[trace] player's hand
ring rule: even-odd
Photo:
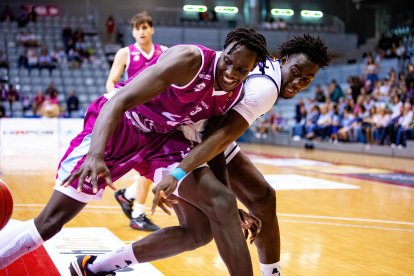
[[[77,189],[78,193],[82,191],[82,186],[85,181],[86,180],[91,182],[93,187],[93,193],[98,193],[98,178],[103,177],[106,183],[111,189],[115,190],[110,174],[110,172],[104,161],[103,157],[88,154],[85,159],[83,163],[77,171],[71,173],[61,184],[61,186],[68,187],[71,183],[77,179],[79,179]]]
[[[155,196],[154,197],[153,203],[151,208],[151,212],[153,215],[157,206],[158,206],[165,212],[169,215],[172,215],[169,209],[173,208],[171,204],[176,204],[177,202],[176,200],[168,199],[168,198],[175,190],[177,186],[178,180],[173,176],[169,174],[163,177],[163,178],[152,190]]]
[[[252,214],[248,213],[241,209],[238,209],[241,222],[241,226],[244,233],[246,240],[249,236],[249,230],[250,232],[250,240],[249,238],[250,243],[252,243],[260,232],[262,227],[262,221],[258,218]]]

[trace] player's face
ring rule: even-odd
[[[152,27],[147,23],[143,23],[138,26],[133,28],[132,33],[133,36],[138,44],[144,44],[151,43],[152,41],[152,37],[154,32],[154,28]]]
[[[240,83],[246,79],[250,71],[253,70],[257,63],[257,54],[243,46],[237,46],[230,54],[229,52],[235,42],[233,42],[222,52],[217,63],[215,75],[216,75],[215,84],[215,89],[219,90],[230,91],[237,87]]]
[[[281,92],[281,97],[288,99],[294,97],[296,94],[310,85],[319,69],[319,66],[316,64],[311,62],[308,57],[304,54],[300,53],[301,54],[294,54],[288,57],[284,57],[280,60],[281,66],[282,77]]]

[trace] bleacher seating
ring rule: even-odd
[[[61,16],[59,17],[38,17],[37,22],[31,22],[23,28],[18,28],[17,22],[0,22],[0,49],[4,50],[8,58],[9,65],[9,69],[4,68],[0,68],[0,79],[13,84],[18,90],[21,95],[28,94],[34,96],[36,92],[40,90],[44,91],[52,80],[59,92],[59,101],[61,105],[65,105],[67,94],[72,90],[76,91],[79,98],[81,107],[86,108],[94,97],[105,92],[105,83],[109,70],[109,65],[106,61],[106,57],[103,48],[103,44],[96,31],[95,27],[83,17],[75,17]],[[48,46],[49,51],[53,50],[57,47],[63,47],[62,35],[62,31],[65,26],[69,26],[73,29],[81,27],[85,35],[85,43],[87,47],[91,47],[95,50],[96,58],[102,63],[94,65],[84,62],[79,69],[70,69],[67,63],[60,63],[51,73],[47,70],[34,69],[30,70],[18,67],[18,58],[20,53],[25,50],[23,46],[18,45],[16,38],[19,32],[31,30],[39,39],[42,45]],[[6,111],[6,115],[10,116],[10,111],[8,105],[5,105]],[[21,107],[15,107],[15,116],[21,115],[18,111]]]

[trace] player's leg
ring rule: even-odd
[[[251,260],[245,239],[240,226],[240,220],[238,212],[236,199],[233,193],[223,184],[216,179],[211,171],[208,167],[202,167],[194,171],[183,180],[178,189],[179,196],[188,202],[201,210],[209,217],[212,233],[219,252],[231,275],[253,275]]]
[[[179,220],[180,226],[167,227],[152,233],[143,239],[108,253],[97,256],[92,256],[89,258],[82,256],[71,263],[71,270],[76,271],[83,271],[96,273],[109,272],[119,269],[132,264],[148,262],[169,257],[187,251],[195,249],[208,243],[212,240],[212,235],[208,218],[201,211],[190,204],[179,198],[171,196],[178,200],[178,204],[174,204],[173,207]],[[87,264],[82,264],[81,260],[88,260]]]
[[[80,202],[60,192],[55,190],[52,195],[49,201],[39,216],[32,220],[30,220],[4,231],[0,238],[0,269],[7,266],[23,255],[32,251],[39,247],[46,241],[58,233],[64,225],[80,212],[86,203]]]
[[[145,212],[145,204],[149,190],[152,184],[152,181],[147,179],[144,177],[140,177],[139,182],[136,189],[136,195],[132,214],[132,218],[130,222],[130,226],[134,229],[148,231],[155,231],[161,229],[151,221],[147,216]]]
[[[255,244],[257,248],[262,271],[263,275],[279,275],[273,272],[279,271],[280,251],[280,238],[279,227],[276,212],[276,197],[274,189],[268,183],[263,176],[248,158],[248,157],[239,151],[228,164],[228,169],[230,180],[231,190],[235,193],[237,198],[248,208],[251,213],[261,219],[263,224],[261,231],[255,240]]]

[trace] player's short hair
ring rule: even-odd
[[[132,29],[137,28],[142,24],[148,23],[147,24],[151,27],[153,27],[153,22],[151,16],[150,17],[146,11],[144,11],[136,14],[131,18],[130,25]]]
[[[270,59],[271,57],[268,51],[265,37],[261,34],[257,32],[253,29],[239,27],[229,32],[225,40],[224,47],[225,48],[233,42],[236,42],[229,51],[230,53],[234,50],[236,46],[242,45],[252,51],[257,53],[257,58],[260,66],[263,68],[265,63],[266,63],[266,59]]]
[[[301,36],[297,36],[281,44],[279,48],[279,52],[277,55],[279,59],[283,57],[289,56],[293,54],[297,54],[302,53],[308,57],[310,61],[316,64],[321,68],[322,68],[330,64],[331,56],[328,52],[328,48],[320,38],[319,36],[313,36],[308,33],[306,33]]]

